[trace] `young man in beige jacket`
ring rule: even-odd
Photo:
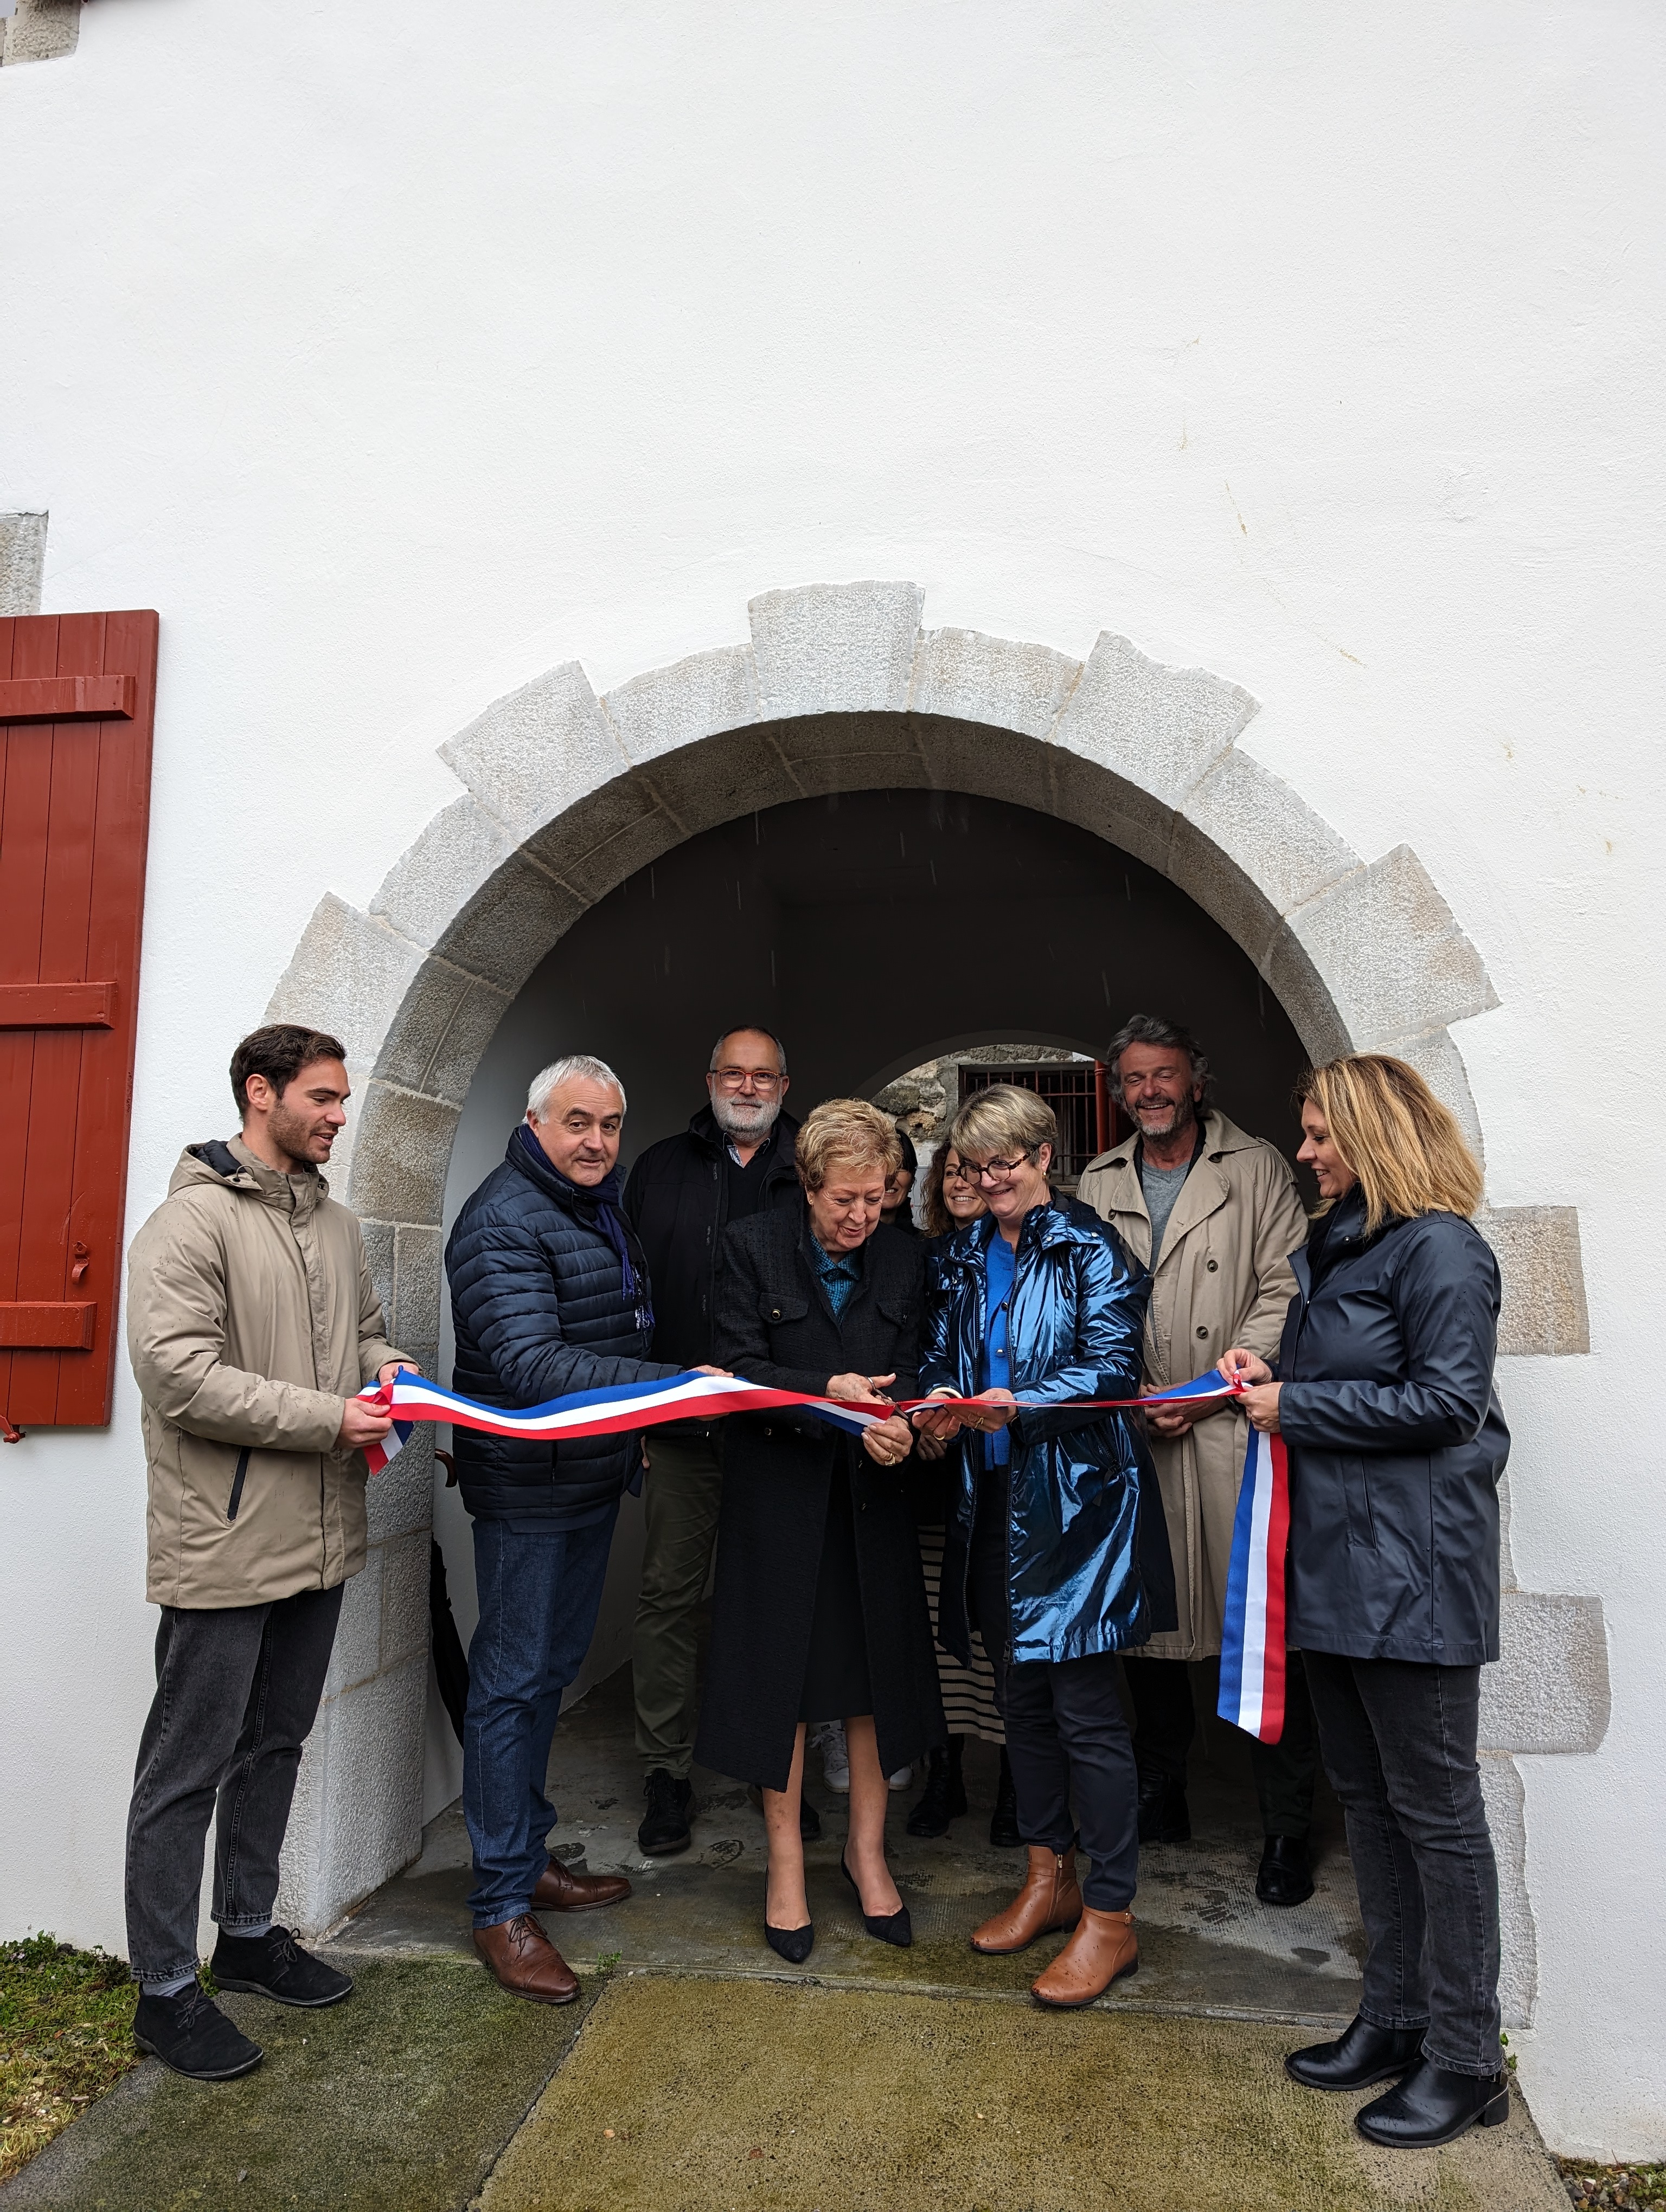
[[[1124,1024],[1105,1054],[1116,1093],[1133,1127],[1125,1142],[1096,1158],[1080,1177],[1078,1194],[1111,1224],[1153,1277],[1146,1328],[1146,1389],[1163,1389],[1207,1373],[1230,1346],[1250,1345],[1269,1359],[1276,1352],[1296,1284],[1288,1255],[1305,1242],[1308,1224],[1289,1165],[1270,1144],[1244,1133],[1207,1103],[1208,1062],[1189,1032],[1170,1021],[1139,1014]],[[1175,1569],[1180,1626],[1123,1661],[1137,1715],[1141,1840],[1182,1841],[1190,1835],[1185,1770],[1195,1721],[1187,1662],[1218,1657],[1233,1526],[1248,1431],[1243,1415],[1227,1407],[1201,1417],[1173,1411],[1150,1416],[1150,1433]],[[1250,1746],[1265,1838],[1256,1892],[1265,1903],[1293,1905],[1312,1893],[1306,1842],[1316,1759],[1310,1709],[1298,1659],[1292,1663],[1285,1738],[1279,1746]]]
[[[409,1364],[386,1341],[356,1218],[332,1200],[319,1171],[344,1122],[349,1083],[340,1042],[323,1033],[283,1024],[258,1030],[236,1047],[229,1073],[242,1121],[239,1136],[188,1146],[164,1200],[136,1236],[129,1255],[127,1343],[141,1393],[149,1481],[149,1598],[162,1608],[156,1647],[157,1692],[142,1738],[127,1832],[126,1901],[131,1969],[143,1987],[134,2027],[139,2045],[192,2078],[219,2081],[249,2071],[263,2056],[200,1988],[196,1936],[206,1829],[217,1808],[212,1912],[221,1929],[211,1966],[218,1985],[309,2008],[341,2002],[353,1985],[272,1923],[279,1862],[302,1745],[317,1715],[346,1580],[366,1559],[365,1447],[386,1435],[390,1420],[357,1400],[360,1389]]]

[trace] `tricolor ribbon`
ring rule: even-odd
[[[410,1370],[401,1370],[387,1384],[367,1384],[359,1397],[392,1415],[394,1425],[384,1439],[366,1449],[367,1463],[374,1474],[390,1463],[417,1422],[446,1422],[462,1428],[519,1440],[552,1442],[628,1433],[678,1420],[785,1410],[804,1413],[854,1436],[892,1416],[928,1407],[954,1411],[983,1410],[984,1401],[938,1396],[896,1401],[879,1410],[848,1401],[768,1388],[739,1377],[686,1373],[671,1378],[577,1392],[528,1409],[505,1408],[476,1402]],[[1129,1399],[1048,1403],[1043,1410],[1112,1410],[1177,1403],[1217,1402],[1241,1395],[1241,1386],[1215,1374],[1161,1392]]]
[[[1218,1711],[1220,1717],[1267,1744],[1280,1741],[1284,1727],[1286,1689],[1285,1583],[1289,1516],[1287,1455],[1284,1439],[1251,1429],[1237,1507],[1225,1605]]]

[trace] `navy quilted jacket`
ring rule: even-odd
[[[520,1124],[511,1135],[505,1160],[469,1198],[454,1225],[445,1252],[456,1340],[453,1388],[482,1402],[525,1408],[575,1391],[669,1376],[681,1370],[645,1359],[652,1331],[639,1325],[638,1313],[649,1301],[625,1295],[622,1260],[598,1223],[596,1203],[560,1177]],[[553,1444],[496,1437],[458,1427],[453,1433],[458,1477],[465,1506],[473,1516],[556,1528],[581,1526],[600,1518],[636,1475],[641,1455],[640,1433]],[[638,1247],[634,1255],[639,1275],[646,1275]]]

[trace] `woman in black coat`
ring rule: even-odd
[[[1313,1168],[1324,1205],[1294,1266],[1298,1282],[1275,1370],[1240,1348],[1220,1364],[1250,1384],[1244,1404],[1253,1425],[1286,1439],[1290,1491],[1286,1639],[1303,1654],[1327,1770],[1343,1807],[1368,1943],[1360,2013],[1341,2039],[1292,2053],[1286,2069],[1304,2085],[1339,2091],[1404,2076],[1355,2118],[1369,2139],[1396,2147],[1431,2147],[1506,2118],[1509,2100],[1499,2044],[1498,1888],[1476,1760],[1480,1667],[1499,1656],[1499,1485],[1510,1442],[1493,1384],[1500,1280],[1493,1252],[1472,1224],[1482,1178],[1453,1117],[1408,1064],[1386,1056],[1360,1054],[1311,1072],[1303,1085],[1301,1161]]]
[[[910,1942],[911,1927],[884,1856],[888,1773],[926,1753],[945,1734],[912,1510],[902,1470],[914,1433],[900,1416],[874,1425],[858,1440],[811,1416],[780,1412],[727,1421],[713,1627],[696,1758],[762,1787],[770,1857],[765,1933],[776,1952],[799,1964],[812,1946],[799,1820],[806,1721],[844,1720],[852,1779],[845,1875],[858,1891],[869,1932],[898,1945]],[[885,1183],[900,1156],[893,1125],[865,1101],[834,1100],[815,1109],[798,1133],[797,1163],[806,1200],[802,1211],[763,1213],[730,1225],[721,1248],[716,1288],[714,1356],[739,1376],[769,1387],[872,1405],[915,1394],[922,1302],[921,1242],[879,1224]]]

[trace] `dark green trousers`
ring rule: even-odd
[[[661,1431],[648,1433],[649,1465],[644,1485],[646,1540],[632,1651],[635,1719],[635,1746],[648,1771],[662,1767],[679,1780],[688,1776],[691,1763],[696,1709],[697,1612],[708,1583],[716,1533],[722,1484],[721,1460],[714,1436],[668,1437]]]
[[[1250,1739],[1250,1753],[1265,1834],[1304,1837],[1310,1828],[1318,1754],[1315,1722],[1300,1652],[1287,1654],[1286,1718],[1281,1741],[1273,1745]],[[1195,1724],[1191,1667],[1183,1661],[1145,1658],[1125,1653],[1122,1662],[1135,1709],[1134,1753],[1140,1777],[1160,1775],[1183,1784]],[[1212,1704],[1218,1691],[1219,1660],[1202,1662]]]

